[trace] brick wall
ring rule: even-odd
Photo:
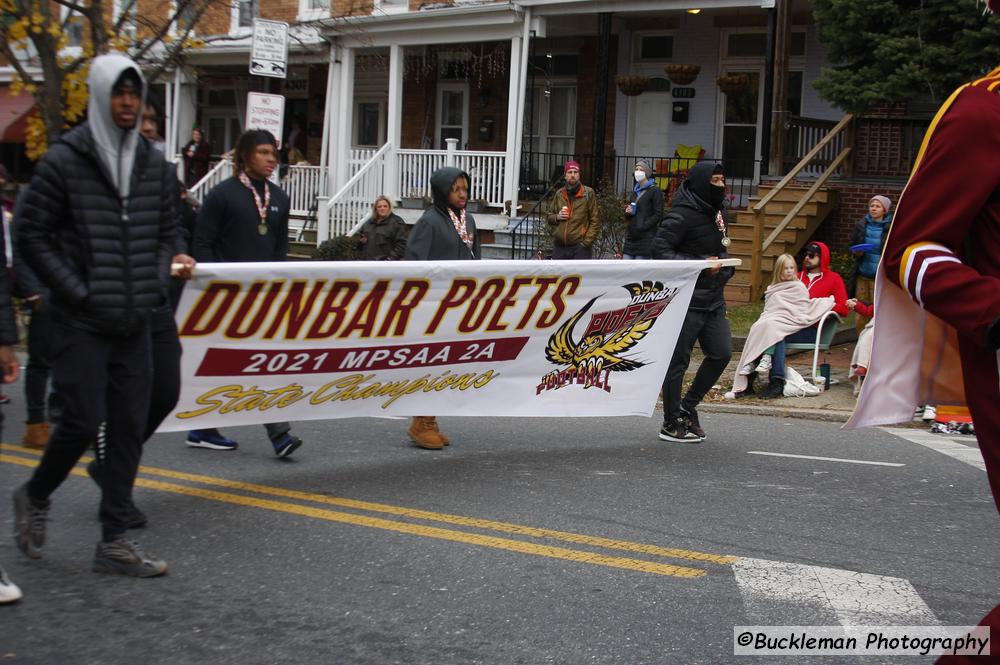
[[[374,0],[332,0],[331,5],[331,17],[368,15],[372,13],[374,8]]]
[[[867,213],[867,207],[871,197],[877,194],[887,196],[894,205],[898,201],[904,182],[890,184],[870,182],[851,182],[849,183],[835,183],[829,186],[839,192],[839,208],[832,213],[816,232],[814,239],[826,243],[834,252],[843,250],[850,246],[850,241],[855,223]]]

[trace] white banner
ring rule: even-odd
[[[593,416],[651,415],[699,273],[708,264],[704,261],[472,261],[431,263],[395,262],[306,262],[200,265],[184,292],[176,317],[183,347],[181,401],[159,430],[170,431],[271,422],[386,415]]]

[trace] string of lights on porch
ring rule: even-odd
[[[459,80],[467,80],[482,87],[484,79],[489,80],[506,73],[508,65],[509,45],[497,44],[490,48],[481,44],[476,48],[457,45],[437,46],[407,47],[404,52],[403,67],[404,78],[413,81],[420,81],[436,76],[445,75],[449,78]],[[376,53],[358,54],[356,67],[361,71],[388,72],[388,61],[382,54]]]

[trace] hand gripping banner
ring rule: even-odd
[[[483,261],[479,262],[315,262],[202,264],[184,292],[176,318],[183,347],[181,396],[178,406],[159,429],[165,431],[285,421],[371,416],[602,416],[651,415],[700,270],[717,261]]]

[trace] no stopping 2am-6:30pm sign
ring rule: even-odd
[[[185,290],[176,317],[183,347],[182,393],[179,405],[159,429],[169,431],[270,422],[385,415],[592,416],[651,415],[699,272],[707,267],[706,261],[485,261],[481,262],[317,262],[202,264]]]

